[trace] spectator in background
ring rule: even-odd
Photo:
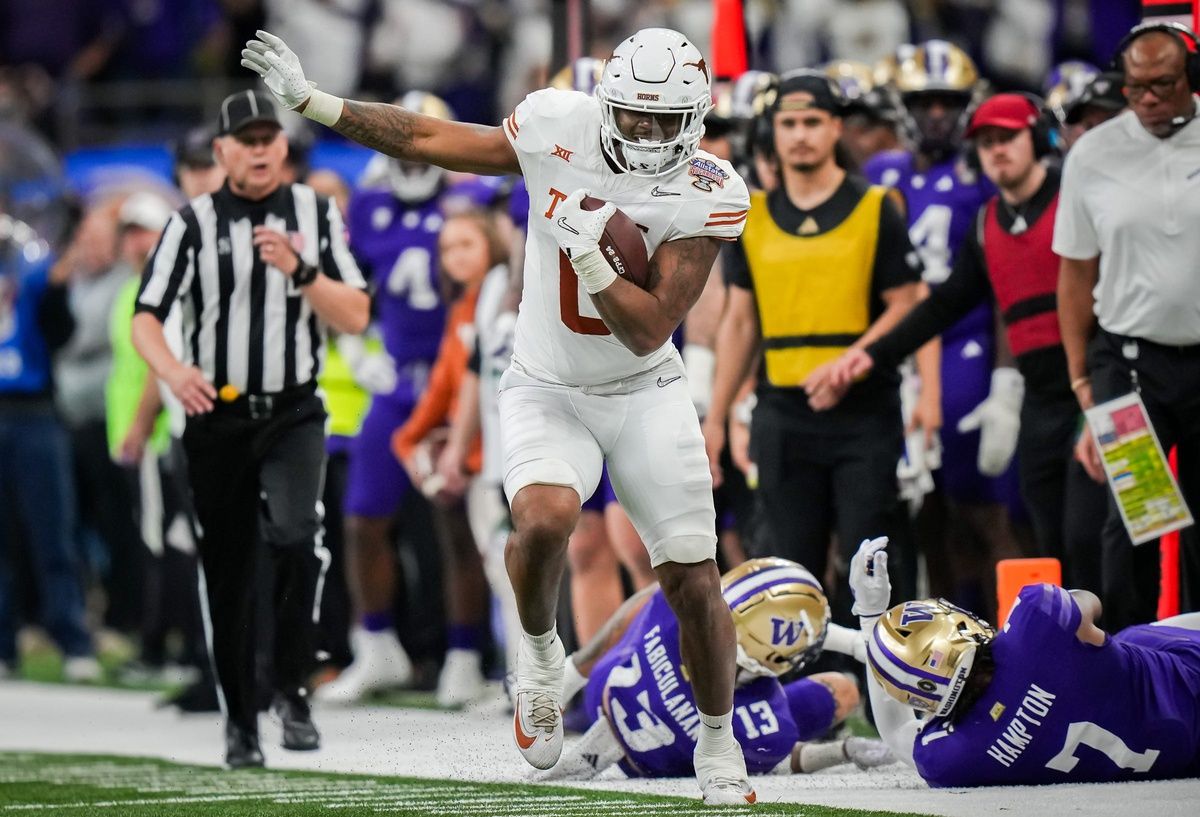
[[[124,676],[178,683],[183,666],[203,675],[209,659],[196,603],[195,539],[188,502],[180,494],[186,490],[185,477],[171,456],[170,422],[159,391],[159,384],[131,343],[131,324],[141,272],[172,212],[167,202],[156,194],[141,191],[126,198],[118,212],[118,268],[123,280],[108,321],[113,362],[106,386],[106,414],[109,454],[120,467],[135,504],[130,510],[141,529],[141,547],[136,564],[141,592],[141,647],[138,661],[124,671]],[[180,633],[179,651],[171,655],[169,640],[172,631]]]
[[[67,298],[75,320],[75,332],[55,357],[56,398],[60,414],[70,434],[76,488],[79,543],[90,566],[102,580],[107,602],[103,623],[119,633],[130,635],[139,631],[142,619],[142,548],[132,512],[134,498],[129,485],[110,456],[107,436],[105,386],[113,361],[108,327],[114,303],[132,271],[127,265],[116,263],[117,225],[116,200],[93,207],[85,216],[74,240],[77,247]]]
[[[1124,77],[1118,72],[1105,72],[1098,75],[1087,85],[1079,96],[1065,105],[1063,121],[1064,150],[1069,150],[1084,133],[1116,116],[1126,107],[1127,101],[1123,92]]]
[[[845,99],[842,142],[852,162],[854,172],[858,172],[872,157],[883,152],[901,148],[900,125],[903,115],[900,104],[893,90],[885,84],[876,84],[873,75],[873,69],[867,64],[851,60],[838,60],[824,66],[825,73],[837,82]]]
[[[99,73],[107,64],[118,42],[120,29],[120,16],[115,4],[104,2],[80,2],[76,0],[17,0],[0,4],[0,61],[8,65],[34,64],[44,69],[55,79],[72,80],[87,80]]]
[[[175,182],[187,200],[219,190],[225,179],[225,170],[216,162],[212,146],[216,133],[210,126],[198,126],[188,131],[174,146],[174,172]]]
[[[1151,23],[1134,28],[1122,45],[1123,87],[1131,109],[1082,136],[1065,163],[1053,248],[1062,258],[1058,292],[1058,310],[1072,388],[1083,410],[1130,392],[1139,393],[1165,451],[1177,446],[1182,495],[1193,510],[1200,508],[1200,277],[1196,271],[1200,252],[1200,200],[1185,175],[1200,163],[1200,125],[1194,93],[1200,85],[1195,55],[1188,52],[1196,37],[1184,27]],[[1154,546],[1132,546],[1115,502],[1111,499],[1102,538],[1103,558],[1102,595],[1107,625],[1112,629],[1155,620],[1159,583],[1159,553]],[[1200,607],[1200,550],[1185,537],[1180,556],[1182,610]],[[1076,453],[1097,483],[1106,479],[1091,433],[1085,427]]]
[[[67,301],[67,282],[81,250],[76,244],[54,265],[46,245],[25,225],[0,211],[0,677],[11,675],[17,668],[15,593],[10,557],[18,543],[27,548],[41,610],[41,621],[64,654],[64,674],[69,681],[99,680],[101,672],[85,622],[82,580],[73,547],[74,491],[71,480],[69,443],[54,406],[51,354],[66,343],[75,327]],[[6,540],[14,530],[22,538],[19,543]]]
[[[781,72],[814,65],[826,59],[851,59],[873,64],[892,53],[902,44],[909,41],[909,14],[902,0],[801,0],[780,5],[772,30],[774,66]]]
[[[478,548],[468,525],[465,501],[469,484],[482,468],[482,440],[476,433],[459,452],[459,468],[449,482],[435,471],[450,421],[460,412],[459,397],[473,347],[474,317],[481,285],[489,270],[506,263],[508,251],[490,215],[477,211],[452,216],[438,235],[439,266],[448,291],[456,294],[449,301],[445,325],[435,362],[426,387],[405,423],[392,435],[392,449],[414,486],[432,499],[441,557],[449,643],[437,688],[437,702],[444,707],[462,706],[480,695],[483,683],[481,649],[488,619],[487,585]]]

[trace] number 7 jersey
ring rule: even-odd
[[[614,170],[602,149],[600,132],[601,110],[596,98],[578,92],[547,89],[530,94],[501,125],[518,156],[530,199],[523,296],[516,329],[513,362],[528,375],[545,381],[567,385],[598,385],[649,370],[677,353],[669,341],[646,357],[635,356],[607,329],[549,229],[556,207],[577,189],[584,188],[597,198],[613,202],[642,229],[649,257],[666,241],[702,236],[732,241],[741,233],[749,207],[747,188],[730,164],[703,151],[662,176],[642,177]]]
[[[1164,626],[1134,626],[1108,638],[1102,648],[1083,643],[1075,636],[1082,614],[1067,590],[1043,583],[1023,589],[1005,627],[993,642],[994,678],[984,693],[953,726],[934,718],[916,737],[913,755],[918,771],[932,787],[1119,781],[1200,775],[1200,632]]]

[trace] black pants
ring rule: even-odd
[[[1064,568],[1064,582],[1067,587],[1101,592],[1101,533],[1107,511],[1107,488],[1093,481],[1074,458],[1074,448],[1082,418],[1077,402],[1072,394],[1057,395],[1028,390],[1022,407],[1017,453],[1021,494],[1029,514],[1040,555],[1060,559]]]
[[[845,579],[848,563],[862,540],[887,534],[893,540],[889,548],[889,570],[897,587],[896,598],[911,598],[916,589],[908,586],[906,564],[912,560],[911,532],[898,495],[896,468],[904,444],[899,414],[864,418],[855,432],[844,427],[832,433],[801,427],[775,409],[761,403],[752,418],[751,455],[758,468],[760,497],[766,535],[753,541],[750,557],[777,556],[799,562],[821,581],[833,607],[835,620],[849,622],[851,601]],[[833,573],[828,563],[831,536],[836,533],[840,556]]]
[[[1097,403],[1138,390],[1165,452],[1177,446],[1180,489],[1193,514],[1200,512],[1200,346],[1171,347],[1099,331],[1088,348],[1088,366]],[[1134,548],[1122,523],[1117,506],[1110,492],[1102,538],[1103,550],[1102,579],[1105,629],[1113,632],[1127,625],[1155,620],[1160,578],[1159,549],[1151,542]],[[1181,585],[1184,612],[1200,608],[1200,557],[1193,536],[1181,536]]]
[[[314,661],[314,622],[316,587],[323,563],[319,553],[322,520],[318,510],[324,463],[324,408],[319,398],[308,392],[273,416],[254,418],[220,404],[211,414],[190,418],[183,436],[197,516],[201,529],[199,549],[206,584],[213,656],[229,719],[256,732],[255,646],[258,629],[255,594],[262,588],[273,588],[275,689],[286,695],[295,695],[305,686]],[[267,581],[256,581],[260,565],[268,571]]]

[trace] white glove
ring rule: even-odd
[[[920,510],[925,495],[932,492],[935,487],[932,472],[941,467],[941,444],[939,435],[934,435],[931,445],[926,447],[924,429],[917,428],[905,435],[905,450],[897,465],[897,476],[900,498],[906,502],[913,514]]]
[[[394,361],[386,351],[368,351],[364,339],[360,336],[347,334],[338,336],[337,347],[356,383],[372,394],[391,394],[397,386],[398,377]]]
[[[858,737],[847,737],[844,742],[843,748],[846,758],[862,770],[874,768],[895,763],[897,759],[885,743],[881,740]]]
[[[268,89],[279,103],[288,110],[293,110],[309,99],[309,104],[301,113],[306,117],[331,127],[341,116],[343,99],[315,90],[315,84],[307,81],[298,58],[282,39],[264,30],[257,30],[257,39],[250,39],[241,53],[241,65],[259,74]]]
[[[607,222],[616,211],[616,206],[610,202],[591,212],[582,208],[582,199],[591,194],[585,188],[575,191],[556,208],[551,228],[557,242],[570,261],[577,275],[589,294],[595,294],[607,288],[616,279],[617,274],[601,253],[598,246]]]
[[[989,396],[971,412],[960,420],[957,427],[960,434],[980,429],[980,439],[977,465],[980,472],[987,476],[997,476],[1007,468],[1015,452],[1020,426],[1020,411],[1024,394],[1024,379],[1016,370],[1008,367],[1001,367],[993,370]]]
[[[849,582],[855,601],[851,612],[861,617],[871,617],[880,615],[889,608],[891,587],[887,569],[887,554],[885,549],[889,538],[885,536],[863,541],[850,564]]]
[[[386,351],[366,353],[357,366],[351,370],[355,381],[372,394],[390,394],[395,391],[398,381],[398,377],[394,361]]]

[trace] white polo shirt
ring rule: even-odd
[[[1168,139],[1158,139],[1144,130],[1130,110],[1086,133],[1073,147],[1066,159],[1054,231],[1053,250],[1062,257],[1081,260],[1100,257],[1099,280],[1094,290],[1095,312],[1100,326],[1109,332],[1171,345],[1200,345],[1200,115]]]

